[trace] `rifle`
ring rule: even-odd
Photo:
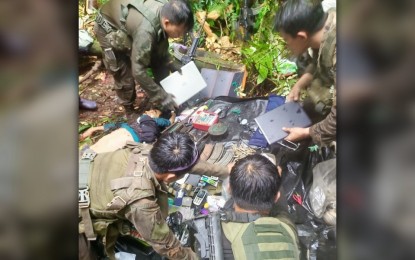
[[[185,65],[191,61],[194,60],[195,55],[197,46],[198,46],[200,40],[201,32],[203,28],[203,26],[206,20],[206,18],[205,18],[196,36],[193,37],[192,44],[190,48],[186,54],[182,56],[181,61],[183,65]]]
[[[250,36],[253,31],[253,12],[251,8],[252,4],[247,3],[251,0],[244,0],[244,5],[241,11],[239,18],[239,23],[244,29],[244,39],[245,41],[250,39]]]
[[[196,240],[194,249],[197,253],[201,259],[218,260],[224,260],[222,241],[222,235],[221,222],[220,215],[216,212],[210,214],[206,216],[197,217],[191,220],[190,227],[195,231],[194,236]]]

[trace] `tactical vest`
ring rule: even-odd
[[[324,28],[325,32],[324,37],[318,52],[317,57],[313,57],[316,64],[316,70],[314,74],[314,79],[308,89],[308,94],[315,105],[315,110],[323,115],[328,114],[332,105],[335,94],[335,89],[330,88],[334,88],[336,64],[336,15],[335,10],[332,9],[328,11],[328,24]]]
[[[132,0],[125,6],[126,5],[121,5],[121,16],[120,21],[123,26],[125,26],[126,21],[128,14],[129,8],[133,8],[137,10],[139,12],[149,21],[152,26],[155,33],[158,34],[158,32],[157,28],[160,27],[160,19],[158,15],[157,14],[157,9],[156,9],[151,5],[151,1],[147,0]],[[167,0],[153,0],[160,3],[165,4],[167,3]]]
[[[222,229],[227,239],[231,242],[234,258],[240,260],[245,260],[278,259],[300,259],[300,254],[296,235],[292,229],[288,225],[277,218],[271,217],[259,217],[259,215],[246,214],[244,215],[251,216],[244,220],[236,222],[232,221],[228,222],[222,222]]]
[[[147,157],[152,146],[147,144],[132,142],[128,142],[124,148],[113,152],[99,154],[95,154],[92,150],[87,150],[83,155],[79,163],[79,206],[82,219],[79,226],[80,233],[84,233],[89,240],[95,240],[97,235],[103,237],[105,242],[105,251],[110,258],[114,259],[114,248],[115,242],[119,234],[124,234],[129,232],[123,214],[126,206],[142,198],[155,195],[155,188],[152,182]],[[132,192],[136,187],[132,187],[133,181],[138,178],[140,179],[140,186],[146,191],[140,192]]]

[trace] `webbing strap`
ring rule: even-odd
[[[79,161],[79,179],[78,183],[79,187],[78,194],[78,204],[82,219],[81,221],[84,227],[84,231],[86,236],[88,240],[95,240],[96,236],[94,232],[89,210],[90,203],[89,192],[88,181],[90,170],[91,163],[97,155],[93,150],[87,149],[82,155]]]
[[[221,211],[220,213],[221,219],[222,221],[227,222],[231,221],[232,222],[245,223],[249,223],[254,221],[261,217],[261,214],[243,213],[232,211]]]
[[[124,178],[120,178],[111,180],[110,184],[111,190],[115,190],[119,189],[126,188],[130,187],[133,181],[134,177],[122,177]]]
[[[111,23],[105,19],[99,11],[96,14],[96,18],[95,22],[101,26],[105,31],[107,34],[112,32],[115,31],[116,31],[116,26]]]
[[[80,211],[82,219],[82,223],[84,224],[84,228],[85,236],[86,236],[88,240],[96,240],[96,236],[93,230],[92,220],[91,219],[90,215],[89,208],[81,208]]]
[[[85,189],[88,185],[88,178],[90,169],[91,161],[89,160],[80,160],[79,163],[79,182],[78,180],[79,189]]]
[[[290,235],[281,224],[256,224],[252,222],[253,228],[247,228],[241,237],[247,259],[274,259],[293,258],[295,257],[294,250],[295,250],[293,241]],[[260,244],[269,244],[267,243],[277,244],[279,243],[284,244],[289,248],[285,249],[273,250],[267,251],[269,250],[260,249]],[[261,233],[278,233],[275,235],[267,235],[261,236]],[[259,258],[258,253],[261,257]]]
[[[283,235],[282,237],[281,235],[269,236],[269,235],[262,237],[266,240],[268,237],[268,242],[287,242],[291,244],[294,244],[294,242],[290,235],[286,230],[281,224],[255,224],[255,222],[253,222],[253,230],[254,230],[256,234],[263,233],[279,233]],[[256,239],[263,240],[258,236],[246,236],[248,237],[244,237],[244,242],[249,243],[253,243],[260,242]]]
[[[129,160],[127,165],[125,177],[142,177],[144,174],[146,165],[147,165],[148,158],[140,154],[138,154],[132,153]]]
[[[280,250],[278,251],[262,251],[260,252],[262,259],[282,259],[293,258],[294,260],[295,256],[293,250]]]
[[[87,188],[88,184],[88,177],[89,175],[91,162],[93,161],[97,154],[96,152],[91,149],[86,149],[83,153],[80,160],[79,161],[79,182],[78,180],[79,189],[83,189]]]

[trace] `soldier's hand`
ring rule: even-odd
[[[288,94],[286,98],[286,102],[297,101],[299,101],[300,97],[300,93],[302,88],[297,82],[292,88],[289,94]]]
[[[302,128],[298,127],[290,128],[283,127],[282,130],[288,133],[288,135],[285,139],[285,140],[293,142],[299,141],[307,138],[311,135],[310,134],[309,128]]]
[[[179,107],[178,106],[174,100],[175,96],[171,94],[167,93],[166,97],[162,100],[161,104],[164,109],[174,110]]]
[[[176,72],[176,71],[180,73],[181,75],[182,73],[181,69],[182,65],[180,62],[174,61],[172,61],[168,63],[168,67],[171,73],[172,72]]]

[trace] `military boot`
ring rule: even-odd
[[[127,123],[131,124],[133,121],[134,123],[138,116],[138,114],[136,110],[135,110],[133,105],[124,105],[125,114],[126,120],[127,118]]]

